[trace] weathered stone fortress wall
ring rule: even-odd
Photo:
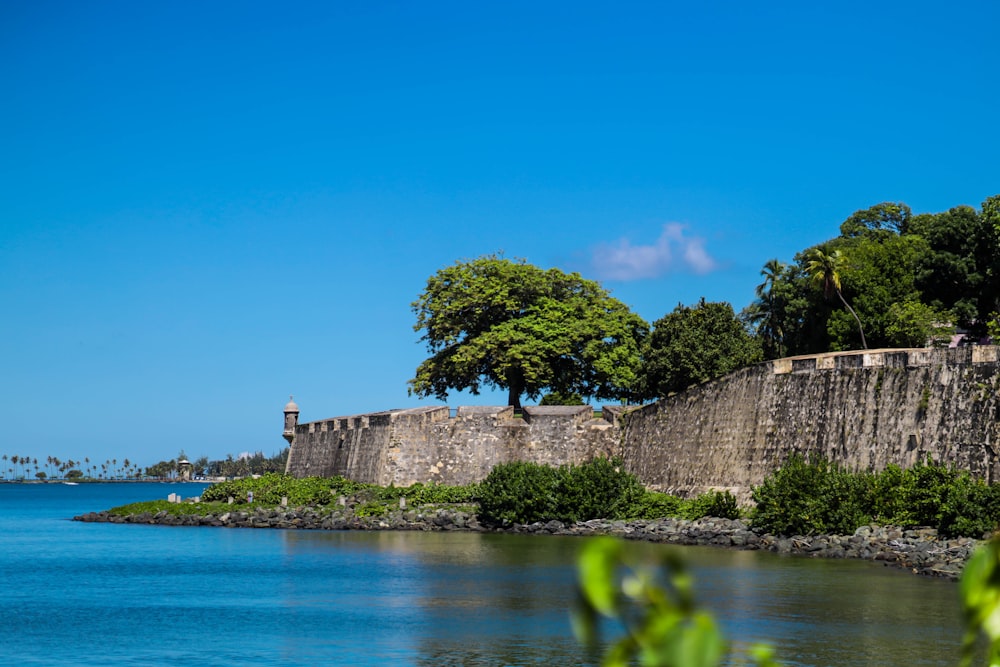
[[[742,498],[793,452],[820,455],[854,469],[880,470],[891,463],[907,467],[929,457],[936,462],[955,465],[989,481],[1000,481],[996,447],[1000,430],[999,382],[996,346],[958,348],[861,351],[776,360],[742,370],[639,409],[626,416],[624,432],[626,466],[653,488],[685,494],[696,493],[709,488],[728,488]]]
[[[683,495],[726,487],[745,500],[752,485],[758,484],[793,452],[819,454],[855,469],[880,469],[891,463],[907,467],[928,456],[938,462],[957,465],[988,481],[1000,481],[997,442],[1000,431],[1000,366],[996,347],[967,347],[944,350],[919,349],[862,351],[783,359],[750,367],[638,409],[604,407],[603,418],[595,419],[589,407],[526,407],[522,420],[508,407],[460,407],[453,418],[446,407],[419,408],[361,415],[295,425],[287,472],[297,476],[338,474],[360,481],[401,486],[419,482],[462,484],[483,479],[495,464],[518,460],[550,464],[581,463],[597,455],[622,455],[628,468],[650,487]]]
[[[618,407],[605,408],[601,418],[595,418],[590,406],[574,407],[525,407],[521,418],[515,418],[512,407],[460,407],[452,418],[448,407],[432,407],[390,411],[314,422],[295,426],[286,472],[299,477],[340,475],[359,481],[387,485],[406,486],[418,482],[464,484],[482,480],[496,464],[514,461],[530,461],[547,464],[580,463],[600,455],[621,455],[620,434],[615,424],[623,409]]]

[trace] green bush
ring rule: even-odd
[[[1000,488],[996,485],[988,485],[978,480],[973,480],[968,473],[962,472],[955,480],[939,510],[937,527],[941,535],[948,537],[968,536],[979,538],[996,530],[1000,519]]]
[[[875,476],[873,497],[874,515],[877,522],[907,527],[924,526],[935,527],[943,537],[965,536],[980,537],[996,528],[1000,515],[1000,488],[973,479],[969,473],[924,461],[905,471],[891,465]]]
[[[352,481],[342,477],[325,478],[313,477],[298,479],[278,473],[268,473],[256,478],[251,477],[214,484],[206,489],[202,495],[202,501],[227,501],[231,496],[236,504],[246,503],[248,492],[253,492],[255,504],[278,505],[283,497],[288,499],[288,503],[293,506],[313,506],[330,504],[342,495],[351,496],[376,487]]]
[[[388,514],[389,508],[385,502],[379,501],[370,501],[359,505],[355,510],[356,517],[380,517]]]
[[[726,491],[710,491],[695,498],[682,502],[679,508],[679,513],[682,518],[693,520],[708,517],[731,519],[736,519],[740,518],[740,512],[736,499],[727,489]]]
[[[888,525],[903,525],[902,519],[908,511],[905,487],[909,478],[909,472],[891,463],[878,474],[872,476],[870,491],[870,502],[872,518],[877,523]]]
[[[927,462],[918,464],[904,472],[902,486],[898,489],[902,496],[896,503],[903,505],[903,510],[893,517],[886,517],[886,523],[903,526],[926,526],[937,527],[940,523],[940,509],[947,497],[952,486],[956,483],[958,475],[956,471]]]
[[[679,497],[663,493],[645,490],[641,497],[637,499],[627,511],[627,517],[638,519],[655,519],[667,517],[682,517],[681,509],[684,501]]]
[[[560,520],[573,522],[601,518],[624,518],[635,501],[643,495],[645,490],[635,476],[622,470],[622,461],[618,459],[597,458],[581,465],[564,466],[558,470],[556,492],[556,511]]]
[[[452,504],[473,503],[478,499],[479,485],[475,484],[460,486],[450,486],[433,483],[427,484],[416,483],[408,487],[377,487],[375,494],[378,499],[388,501],[396,500],[401,497],[405,497],[409,505],[446,504]]]
[[[756,530],[780,534],[851,533],[860,526],[873,522],[910,528],[924,526],[936,528],[943,537],[969,536],[978,538],[995,529],[1000,521],[1000,488],[975,480],[967,473],[926,461],[904,470],[892,464],[877,474],[865,472],[853,473],[818,458],[807,462],[796,454],[752,492],[756,503],[752,523]]]
[[[623,470],[621,459],[597,458],[587,463],[556,468],[527,462],[506,463],[495,466],[479,487],[480,517],[486,521],[499,524],[524,524],[554,520],[571,522],[602,518],[609,519],[631,517],[630,511],[643,496],[644,489],[635,476]]]
[[[871,518],[866,509],[870,504],[870,479],[864,475],[855,475],[826,460],[815,458],[808,462],[800,454],[793,454],[781,468],[752,490],[752,498],[757,503],[751,518],[755,530],[777,534],[852,533],[859,526],[870,522]]]
[[[556,490],[559,472],[555,468],[527,462],[514,462],[495,465],[480,486],[480,518],[498,524],[527,523],[557,519]]]

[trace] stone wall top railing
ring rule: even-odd
[[[913,368],[937,364],[958,365],[981,364],[997,364],[1000,357],[997,346],[977,346],[952,348],[902,348],[867,350],[856,350],[789,357],[774,360],[770,362],[774,374],[807,373],[816,371],[861,368]]]
[[[628,408],[618,405],[602,406],[599,418],[591,406],[525,406],[519,416],[512,406],[459,406],[454,411],[454,417],[448,406],[434,406],[398,409],[355,415],[336,417],[298,424],[295,431],[302,433],[316,433],[360,429],[389,424],[402,420],[412,424],[421,423],[430,424],[442,421],[494,420],[500,423],[506,422],[530,424],[534,422],[564,421],[585,425],[617,425],[621,416]]]

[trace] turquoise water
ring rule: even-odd
[[[322,532],[88,524],[69,521],[70,516],[135,501],[166,497],[171,492],[197,496],[202,485],[125,484],[37,485],[0,484],[0,582],[4,604],[0,606],[0,665],[588,665],[571,634],[566,611],[572,600],[573,562],[582,539],[452,533]],[[697,576],[700,599],[715,611],[735,644],[764,640],[776,644],[781,660],[793,665],[954,665],[961,633],[955,584],[921,578],[866,563],[785,558],[753,552],[685,548]],[[637,544],[633,548],[651,550],[665,547]]]

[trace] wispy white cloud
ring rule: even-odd
[[[709,273],[718,267],[718,263],[709,255],[704,246],[704,238],[687,236],[685,226],[678,223],[668,223],[663,226],[661,234],[651,245],[636,245],[624,238],[612,243],[599,244],[592,251],[592,265],[599,277],[603,279],[627,281],[654,278],[669,272],[686,270],[698,274]]]

